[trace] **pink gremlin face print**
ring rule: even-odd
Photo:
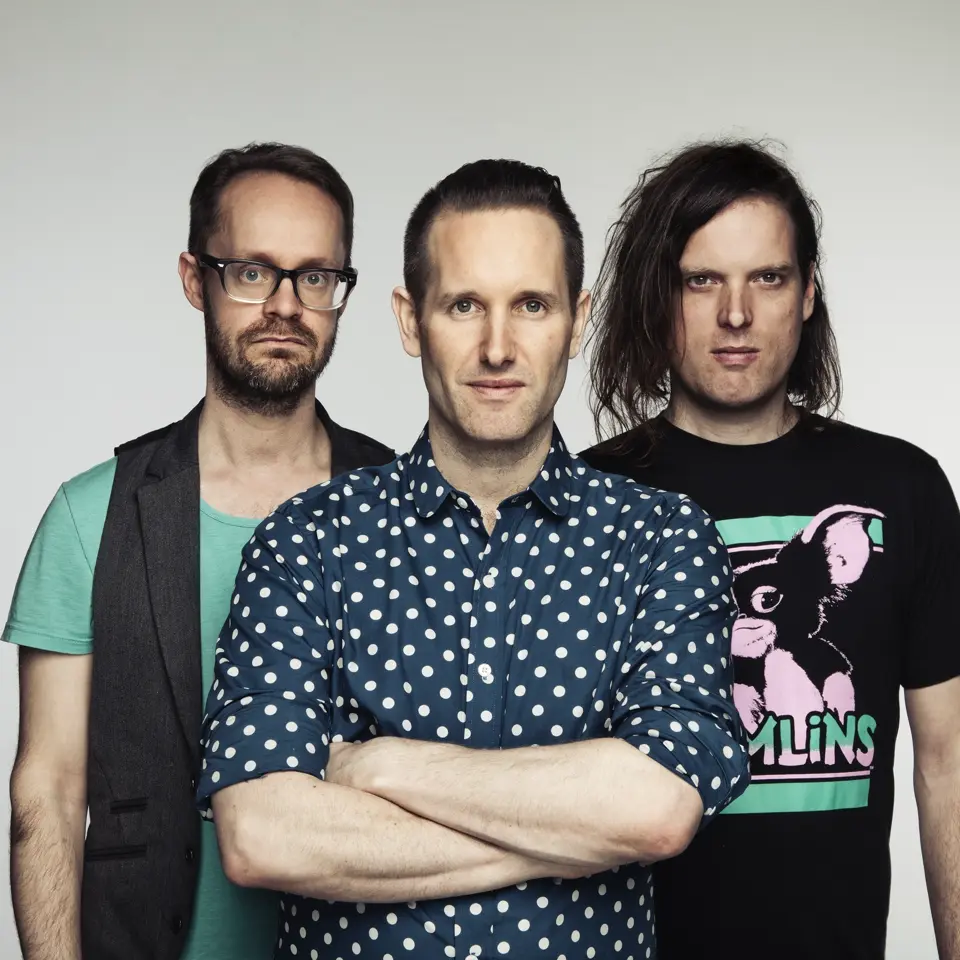
[[[873,519],[884,515],[869,508],[838,504],[821,512],[770,558],[735,568],[735,595],[739,611],[732,637],[735,677],[734,700],[748,733],[755,734],[765,715],[792,716],[799,746],[809,714],[833,711],[840,721],[856,707],[852,664],[829,637],[829,609],[847,596],[851,586],[859,580],[874,550],[867,528]]]

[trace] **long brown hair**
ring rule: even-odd
[[[788,375],[787,387],[790,400],[804,410],[835,417],[841,398],[841,376],[836,342],[829,319],[820,270],[820,209],[785,164],[759,144],[741,141],[702,143],[687,147],[663,163],[646,170],[621,206],[621,215],[609,230],[607,247],[593,295],[592,324],[588,340],[591,406],[598,438],[606,421],[615,433],[648,423],[668,400],[675,312],[682,279],[678,264],[691,235],[737,199],[759,196],[778,202],[792,219],[799,268],[805,278],[813,270],[816,290],[813,312],[803,327],[799,348]]]

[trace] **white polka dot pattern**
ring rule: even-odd
[[[746,787],[746,760],[741,729],[731,706],[730,632],[734,616],[728,556],[710,519],[688,500],[595,471],[568,453],[556,432],[551,452],[531,488],[501,504],[495,529],[488,538],[475,504],[447,484],[433,462],[427,436],[395,463],[339,477],[290,501],[264,522],[245,549],[231,612],[217,643],[216,679],[208,697],[198,801],[207,816],[212,792],[270,772],[291,769],[322,778],[331,739],[363,740],[381,734],[491,748],[556,744],[597,737],[619,736],[699,789],[707,821]],[[505,890],[416,904],[345,904],[286,896],[278,956],[390,958],[493,957],[650,957],[655,949],[650,870],[632,865],[577,881],[538,880]]]

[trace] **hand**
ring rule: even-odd
[[[426,763],[435,762],[448,756],[454,751],[462,749],[448,744],[440,744],[388,736],[381,736],[362,743],[335,742],[330,745],[330,755],[324,776],[328,781],[376,795],[398,803],[391,793],[392,789],[399,788]]]

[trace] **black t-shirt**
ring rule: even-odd
[[[699,439],[658,418],[653,440],[641,429],[582,453],[591,466],[686,495],[713,516],[731,554],[739,616],[733,632],[734,698],[751,740],[751,785],[682,855],[655,868],[657,934],[660,960],[729,956],[742,960],[883,960],[890,887],[889,838],[894,800],[893,759],[899,720],[899,689],[934,685],[960,675],[955,606],[960,595],[960,512],[946,476],[932,457],[904,441],[807,416],[792,430],[773,442],[748,446],[726,445]]]

